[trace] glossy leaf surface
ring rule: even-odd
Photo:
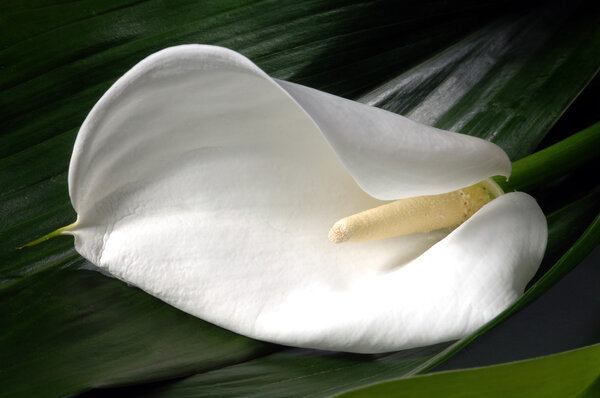
[[[599,375],[600,363],[600,344],[558,354],[522,361],[480,368],[438,373],[385,383],[339,395],[343,397],[387,397],[391,396],[414,397],[432,396],[461,397],[481,396],[492,397],[560,397],[585,395],[588,388],[595,388],[592,384]]]

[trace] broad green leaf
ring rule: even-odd
[[[0,318],[11,326],[0,331],[0,382],[16,395],[67,395],[98,387],[161,380],[224,367],[284,349],[239,337],[174,310],[134,288],[96,272],[73,251],[71,239],[57,239],[20,252],[13,248],[75,220],[67,194],[66,171],[76,131],[89,110],[111,83],[143,57],[165,47],[189,42],[223,45],[242,52],[274,76],[353,98],[364,92],[380,92],[379,84],[401,75],[419,89],[401,93],[409,107],[389,108],[401,112],[430,105],[442,82],[452,80],[452,72],[466,71],[482,78],[466,91],[451,91],[439,104],[446,127],[470,134],[503,130],[500,144],[515,158],[530,152],[600,66],[598,24],[588,20],[595,16],[573,2],[559,11],[543,11],[548,17],[531,28],[525,23],[542,11],[517,4],[426,1],[405,5],[384,1],[235,2],[157,1],[115,3],[104,0],[55,4],[42,0],[0,3],[0,118],[3,128],[0,137],[0,292]],[[376,358],[352,356],[369,382],[401,375],[436,355],[445,345],[390,355],[390,366],[378,380]],[[518,38],[519,48],[509,47],[514,42],[493,42],[510,50],[495,57],[480,49],[489,32]],[[485,115],[478,101],[481,93],[503,93],[487,101],[496,117],[472,119],[474,114]],[[538,83],[539,100],[512,94],[533,81]],[[278,369],[300,362],[295,358],[309,353],[282,350],[281,358],[292,358]],[[501,116],[515,112],[522,123],[503,125]],[[591,220],[588,213],[566,224],[583,228]],[[321,365],[329,368],[330,355],[315,352]],[[440,65],[442,73],[429,73],[433,64]],[[470,43],[479,36],[479,51]],[[344,363],[349,357],[333,354]]]
[[[577,396],[584,393],[600,375],[600,343],[588,347],[533,359],[486,367],[455,371],[437,373],[378,384],[343,394],[339,397],[413,397],[442,396],[450,398],[457,397],[475,397],[479,396],[492,397],[557,397]]]
[[[97,272],[86,270],[75,271],[84,261],[72,250],[68,258],[29,277],[28,283],[1,293],[3,325],[9,325],[0,332],[2,347],[2,368],[0,377],[3,381],[3,394],[10,396],[39,396],[43,394],[58,396],[92,387],[126,383],[132,380],[145,381],[161,380],[174,374],[181,375],[191,374],[235,363],[271,352],[272,348],[268,345],[241,337],[195,318],[162,303],[150,296]]]
[[[514,161],[531,153],[571,102],[598,71],[600,52],[600,27],[598,14],[591,11],[591,3],[565,5],[561,2],[549,2],[544,6],[520,15],[512,15],[502,18],[469,36],[458,43],[361,98],[365,102],[399,113],[426,124],[487,139],[501,146]]]
[[[583,391],[578,395],[577,394],[577,398],[594,398],[599,396],[600,394],[600,376],[598,376],[595,381],[591,384]]]
[[[189,397],[194,396],[222,398],[243,396],[252,397],[325,397],[353,387],[361,386],[388,379],[407,373],[416,365],[430,358],[447,344],[442,344],[383,355],[356,355],[312,350],[290,349],[241,364],[197,375],[184,380],[159,387],[152,391],[147,391],[148,396],[167,397]]]

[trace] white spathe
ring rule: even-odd
[[[114,84],[90,112],[77,137],[69,171],[70,197],[80,220],[73,231],[76,249],[94,264],[182,310],[243,335],[287,345],[356,352],[383,352],[455,339],[474,331],[517,299],[539,265],[545,249],[547,234],[545,217],[533,199],[522,193],[511,193],[494,200],[453,232],[437,231],[364,243],[332,244],[327,237],[330,227],[339,219],[398,198],[442,193],[465,187],[493,175],[510,175],[510,160],[500,148],[486,141],[425,126],[397,115],[291,83],[273,80],[241,54],[215,46],[189,45],[166,49],[143,60]]]

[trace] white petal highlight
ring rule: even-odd
[[[77,250],[94,264],[189,313],[247,336],[289,345],[357,352],[382,352],[454,339],[474,330],[516,300],[542,259],[546,238],[546,220],[534,200],[524,194],[508,194],[491,202],[444,239],[447,230],[357,244],[335,245],[328,242],[327,231],[337,219],[386,203],[373,197],[390,198],[439,193],[460,188],[494,174],[505,174],[507,158],[497,147],[483,141],[422,126],[395,115],[289,83],[272,80],[248,60],[235,52],[217,47],[191,45],[167,49],[144,60],[121,78],[98,102],[83,125],[75,145],[69,173],[70,196],[80,219],[73,233]]]

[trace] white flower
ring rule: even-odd
[[[510,175],[510,163],[504,151],[489,142],[424,126],[397,115],[291,83],[272,79],[246,58],[230,50],[212,46],[190,45],[168,48],[143,60],[115,83],[93,108],[77,136],[69,172],[70,197],[79,218],[73,230],[76,250],[99,267],[186,312],[246,336],[287,345],[357,352],[382,352],[456,339],[476,329],[515,301],[537,269],[544,252],[547,234],[545,217],[533,199],[522,193],[509,193],[494,200],[453,231],[443,230],[358,243],[331,244],[327,231],[338,219],[381,205],[386,200],[444,193],[474,184],[493,175]]]

